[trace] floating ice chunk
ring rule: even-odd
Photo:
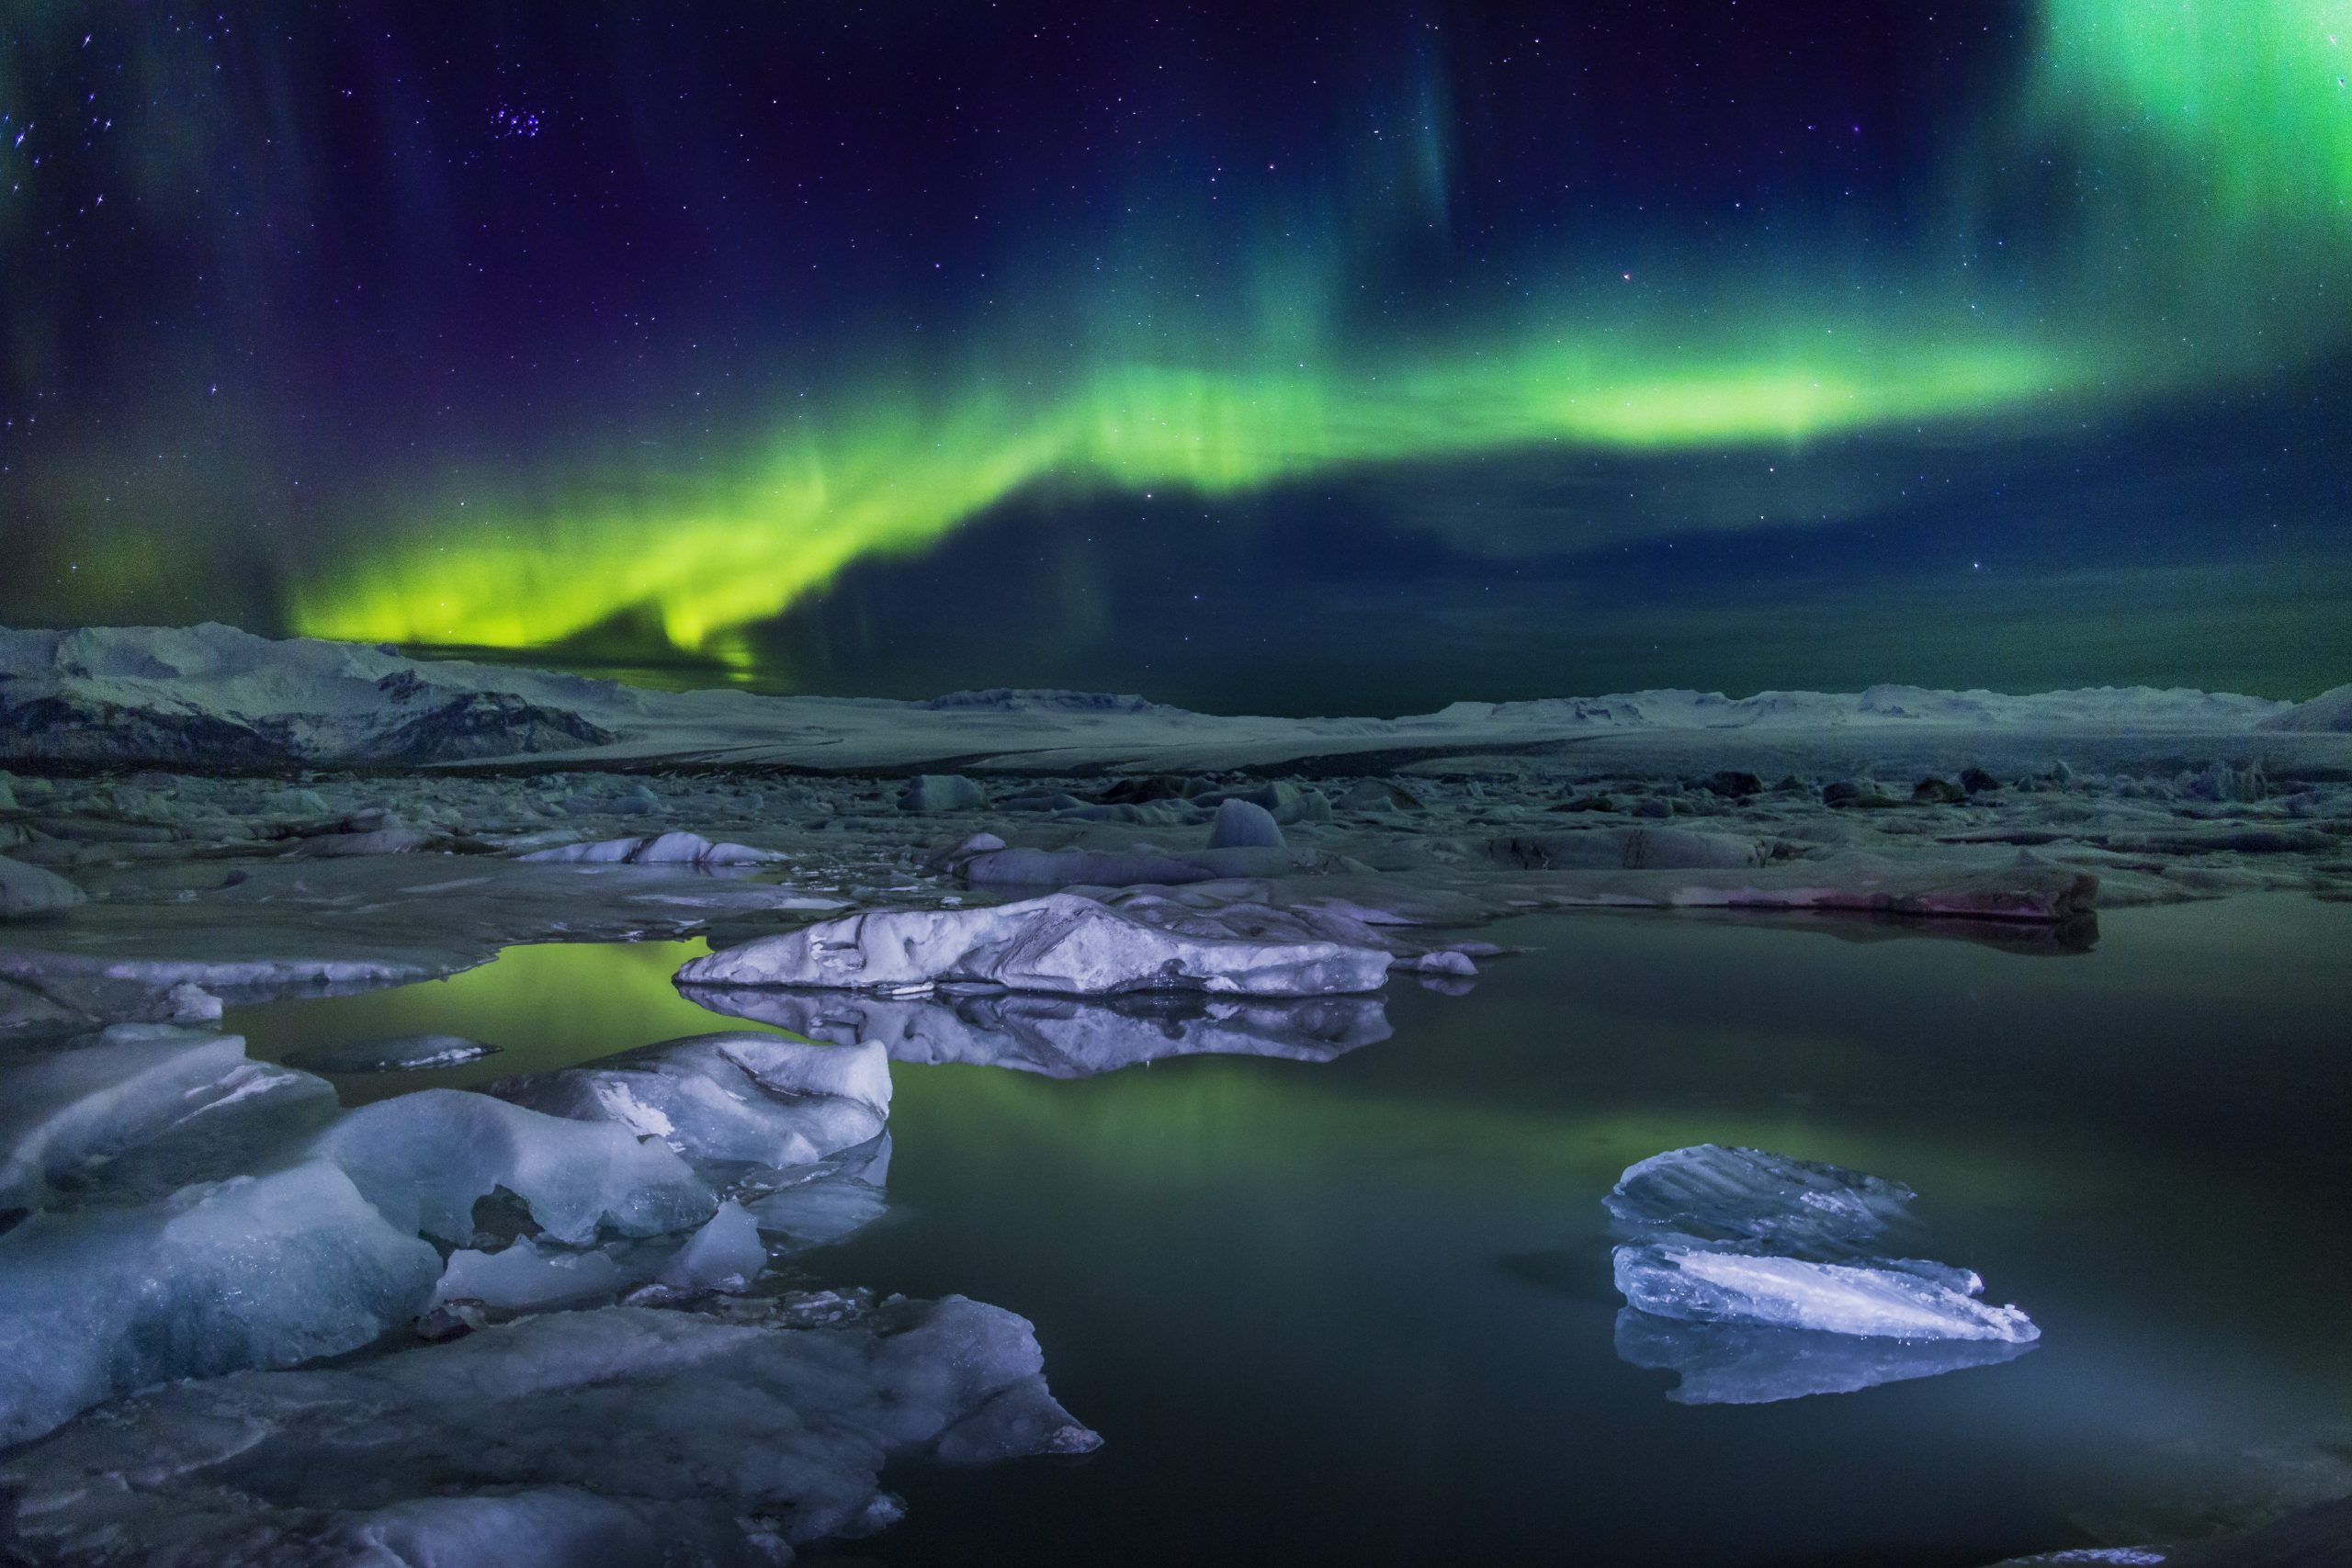
[[[799,1542],[871,1531],[899,1514],[876,1483],[884,1464],[927,1455],[956,1463],[1090,1450],[1101,1441],[1051,1399],[1030,1325],[1006,1312],[960,1298],[873,1305],[831,1295],[797,1303],[743,1303],[729,1315],[619,1307],[537,1316],[356,1365],[238,1375],[162,1389],[7,1457],[0,1482],[16,1502],[11,1547],[31,1559],[130,1565],[167,1549],[181,1562],[289,1562],[356,1567],[385,1562],[617,1563],[782,1562]]]
[[[1101,999],[1003,993],[892,998],[862,993],[686,987],[684,994],[707,1009],[768,1022],[811,1039],[878,1043],[898,1062],[984,1064],[1063,1078],[1087,1077],[1166,1057],[1207,1054],[1324,1061],[1391,1035],[1381,999],[1374,997],[1241,998],[1178,992],[1136,993]]]
[[[731,1201],[722,1202],[716,1213],[662,1269],[657,1279],[662,1285],[679,1292],[721,1291],[741,1292],[765,1269],[769,1258],[757,1223],[742,1207]]]
[[[880,1044],[814,1044],[766,1032],[737,1032],[695,1036],[631,1050],[576,1067],[497,1081],[488,1091],[517,1105],[581,1122],[615,1123],[639,1136],[657,1137],[690,1159],[788,1167],[808,1164],[875,1137],[887,1122],[891,1094],[888,1057]]]
[[[1849,1393],[1894,1382],[1925,1378],[2008,1360],[2033,1348],[2030,1342],[1971,1339],[1903,1340],[1736,1324],[1678,1321],[1627,1308],[1616,1319],[1615,1347],[1620,1359],[1636,1367],[1677,1371],[1681,1381],[1666,1397],[1682,1404],[1760,1404],[1826,1393]]]
[[[604,1248],[574,1249],[542,1244],[526,1235],[494,1252],[463,1249],[452,1253],[426,1305],[426,1311],[458,1303],[474,1303],[498,1310],[521,1313],[614,1298],[645,1278],[645,1269],[632,1267]]]
[[[1953,1340],[2030,1344],[2041,1332],[2021,1309],[1983,1303],[1981,1279],[1969,1270],[1923,1259],[1873,1256],[1869,1248],[1907,1215],[1911,1189],[1853,1170],[1760,1151],[1704,1145],[1668,1152],[1630,1167],[1604,1201],[1623,1238],[1612,1258],[1616,1286],[1634,1308],[1654,1316],[1702,1324],[1733,1324],[1906,1341]]]
[[[559,1241],[586,1243],[607,1222],[628,1235],[645,1235],[687,1228],[707,1217],[717,1205],[715,1196],[671,1149],[659,1143],[640,1143],[626,1127],[548,1115],[482,1094],[452,1089],[426,1089],[371,1104],[347,1114],[320,1136],[316,1148],[348,1172],[358,1188],[397,1226],[447,1241],[465,1243],[474,1235],[473,1205],[501,1188],[524,1201],[536,1223]]]
[[[927,814],[983,808],[987,804],[985,795],[974,780],[960,774],[924,774],[912,779],[898,800],[899,809],[908,813]]]
[[[1973,1273],[1910,1260],[1880,1260],[1878,1266],[1810,1261],[1797,1258],[1673,1247],[1628,1245],[1615,1249],[1614,1283],[1634,1307],[1654,1315],[1702,1323],[1729,1322],[1804,1329],[1841,1335],[1912,1339],[2002,1340],[2020,1344],[2039,1338],[2040,1329],[2016,1306],[1994,1307],[1975,1299],[1983,1286]]]
[[[659,835],[560,845],[526,853],[516,858],[532,863],[678,864],[703,866],[738,866],[762,863],[780,858],[775,854],[737,843],[711,841],[691,832],[674,831]]]
[[[0,855],[0,919],[14,919],[61,913],[86,901],[84,893],[71,882],[45,869]]]
[[[1265,807],[1245,799],[1228,798],[1218,805],[1207,845],[1212,849],[1246,848],[1283,848],[1286,841],[1272,814]]]
[[[745,1208],[762,1235],[786,1252],[796,1252],[841,1241],[879,1218],[888,1204],[884,1191],[891,1145],[887,1134],[869,1147],[843,1152],[831,1160],[794,1174],[801,1179],[746,1201]]]
[[[134,1208],[36,1213],[0,1237],[0,1445],[32,1438],[92,1404],[164,1379],[213,1376],[251,1367],[282,1365],[364,1345],[416,1311],[441,1267],[432,1247],[387,1223],[341,1170],[324,1161],[310,1161],[270,1174],[189,1187],[159,1202]]]
[[[1623,1235],[1639,1238],[1676,1235],[1709,1242],[1743,1240],[1771,1243],[1784,1250],[1806,1249],[1817,1255],[1870,1240],[1906,1216],[1916,1194],[1907,1187],[1833,1165],[1799,1160],[1764,1151],[1708,1144],[1663,1153],[1629,1167],[1603,1202]]]
[[[1198,937],[1165,931],[1081,896],[1058,894],[1016,903],[969,909],[900,909],[859,914],[710,954],[682,967],[681,983],[917,990],[945,980],[989,984],[1012,990],[1068,994],[1101,994],[1162,989],[1295,996],[1374,990],[1385,981],[1390,955],[1376,948],[1326,942],[1270,942]]]
[[[305,1048],[288,1054],[285,1059],[290,1065],[311,1071],[337,1074],[421,1071],[458,1065],[497,1053],[501,1048],[458,1035],[425,1033],[366,1040]]]
[[[165,1025],[119,1024],[106,1029],[84,1043],[30,1059],[0,1077],[0,1210],[35,1208],[65,1195],[153,1198],[192,1180],[233,1174],[266,1151],[273,1137],[311,1130],[334,1109],[334,1090],[321,1078],[247,1058],[243,1038]]]

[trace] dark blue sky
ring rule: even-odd
[[[1532,6],[285,6],[235,13],[41,6],[0,21],[0,623],[198,619],[815,689],[917,694],[980,682],[1114,685],[1201,706],[1392,711],[1449,700],[1644,686],[2191,683],[2307,694],[2352,671],[2352,470],[2343,458],[2352,116],[2308,0],[2272,0],[2151,24],[2120,0],[1625,4]]]

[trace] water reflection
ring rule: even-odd
[[[1241,999],[1169,991],[1098,999],[1001,993],[891,998],[832,991],[796,991],[686,986],[681,994],[714,1011],[771,1024],[808,1038],[844,1043],[878,1040],[896,1062],[917,1064],[961,1063],[1001,1066],[1057,1078],[1085,1077],[1162,1058],[1203,1055],[1250,1055],[1322,1063],[1392,1035],[1378,997]]]
[[[1758,1404],[1819,1394],[1851,1393],[1874,1386],[2008,1361],[2036,1348],[2034,1344],[1962,1340],[1906,1341],[1731,1323],[1695,1323],[1661,1318],[1627,1307],[1617,1314],[1613,1342],[1620,1359],[1638,1368],[1676,1371],[1680,1381],[1666,1398],[1682,1404]]]

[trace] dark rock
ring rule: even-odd
[[[1725,798],[1745,799],[1763,792],[1764,785],[1760,778],[1753,773],[1724,769],[1715,773],[1695,786]]]
[[[1915,786],[1911,798],[1914,804],[1940,805],[1961,804],[1965,800],[1966,795],[1962,786],[1938,776],[1929,776],[1920,780]]]
[[[2003,786],[2001,781],[1982,768],[1972,766],[1963,770],[1960,776],[1960,784],[1965,794],[1971,795],[2000,790]]]

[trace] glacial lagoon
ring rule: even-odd
[[[2289,894],[2109,912],[2075,944],[1962,940],[1963,928],[1853,919],[1592,912],[1511,919],[1478,933],[1510,949],[1466,987],[1394,983],[1376,999],[1389,1034],[1316,1059],[1180,1054],[1086,1077],[963,1062],[895,1062],[885,1208],[865,1228],[779,1267],[793,1280],[987,1301],[1034,1323],[1056,1398],[1104,1438],[1093,1454],[967,1470],[910,1463],[884,1475],[908,1511],[888,1532],[809,1559],[875,1563],[1544,1560],[1635,1563],[1983,1563],[2026,1552],[2208,1535],[2352,1490],[2352,1362],[2343,1350],[2352,1282],[2352,1183],[2337,1151],[2352,1077],[2340,1033],[2352,907]],[[1981,1270],[1989,1300],[2027,1305],[2044,1336],[2021,1353],[1951,1369],[1879,1367],[1900,1381],[1767,1403],[1678,1403],[1652,1336],[1622,1322],[1601,1200],[1625,1167],[1662,1150],[1712,1140],[1839,1163],[1911,1184],[1932,1254]],[[499,1054],[436,1072],[338,1076],[345,1101],[553,1068],[680,1034],[757,1026],[681,998],[670,976],[702,942],[526,945],[447,981],[228,1010],[256,1057],[388,1035],[444,1032],[498,1044]],[[1745,1348],[1702,1325],[1666,1325],[1668,1354],[1728,1356],[1698,1392],[1748,1398],[1822,1346]],[[1832,1342],[1828,1381],[1876,1374]]]

